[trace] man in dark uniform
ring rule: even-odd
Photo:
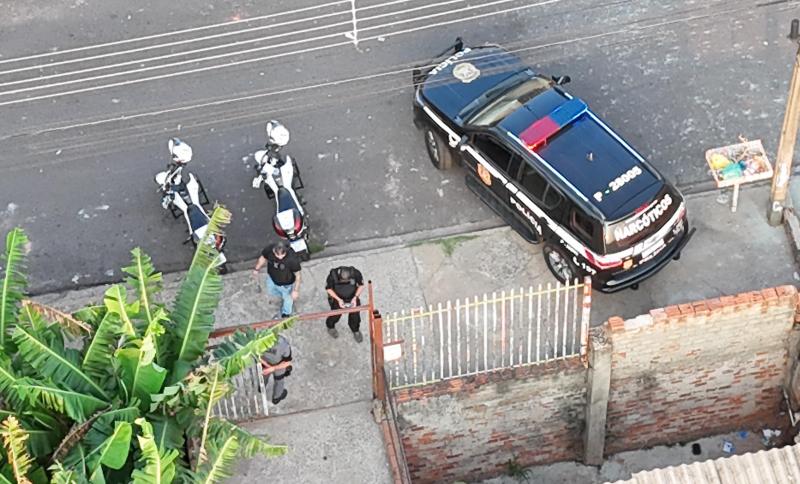
[[[267,290],[269,294],[280,297],[282,301],[281,310],[281,317],[288,317],[292,314],[294,301],[298,298],[301,279],[301,268],[299,259],[285,241],[280,242],[267,246],[263,251],[256,264],[253,273],[256,278],[263,265],[267,264],[268,277],[266,279]]]
[[[292,350],[288,339],[284,336],[279,334],[276,343],[261,356],[262,371],[265,390],[271,374],[274,379],[272,398],[272,403],[277,404],[284,399],[288,395],[288,391],[285,387],[285,383],[284,379],[290,375],[292,368],[291,364],[292,356]]]
[[[361,305],[359,297],[364,287],[362,273],[353,267],[341,266],[331,270],[328,276],[326,284],[326,291],[328,295],[328,301],[331,309],[337,309]],[[360,343],[364,339],[359,329],[361,318],[358,312],[348,313],[348,324],[356,341]],[[337,339],[338,333],[335,327],[342,315],[330,316],[326,319],[326,325],[331,336]]]

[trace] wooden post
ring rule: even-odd
[[[792,162],[800,118],[800,48],[798,48],[795,59],[782,129],[778,148],[771,192],[770,203],[768,210],[768,220],[771,225],[776,226],[783,223],[783,211],[786,201],[792,167]],[[800,40],[800,21],[793,19],[791,23],[790,39],[794,41]]]
[[[373,375],[373,398],[383,401],[385,396],[385,380],[384,365],[382,319],[380,314],[377,310],[372,313],[371,320],[372,356],[373,365],[372,369]]]
[[[585,276],[584,281],[581,317],[580,356],[586,367],[589,363],[588,356],[589,332],[590,326],[592,283],[590,276]]]
[[[374,308],[373,291],[372,281],[368,281],[368,298],[371,353],[373,391],[373,399],[378,399],[384,403],[385,395],[385,377],[384,366],[383,343],[383,324],[381,314]]]

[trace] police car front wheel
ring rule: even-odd
[[[568,255],[559,247],[552,244],[546,244],[543,248],[543,254],[548,268],[555,277],[562,283],[570,282],[579,277],[580,272],[574,263],[570,260]]]
[[[441,170],[446,170],[452,167],[453,163],[453,154],[446,142],[432,127],[427,126],[424,131],[425,144],[430,160],[435,167]]]

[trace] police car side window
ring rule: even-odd
[[[542,201],[544,197],[544,193],[547,187],[547,183],[543,177],[539,174],[537,170],[530,165],[526,164],[523,168],[520,180],[521,185],[530,195],[539,200]]]
[[[520,170],[522,163],[522,158],[518,155],[514,154],[511,159],[507,172],[510,177],[516,179]]]
[[[511,163],[512,153],[489,138],[481,135],[476,135],[473,140],[478,149],[502,171],[507,172]]]
[[[543,202],[546,207],[551,209],[557,207],[561,202],[563,197],[561,195],[553,186],[549,185],[544,196]]]
[[[592,240],[594,235],[594,224],[587,218],[577,211],[573,209],[572,213],[571,222],[571,226],[588,238],[588,240]]]

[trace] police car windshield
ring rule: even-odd
[[[473,116],[467,123],[474,126],[490,126],[494,125],[521,107],[532,98],[552,87],[552,81],[539,77],[533,77],[519,84],[514,85],[498,96],[490,102]]]

